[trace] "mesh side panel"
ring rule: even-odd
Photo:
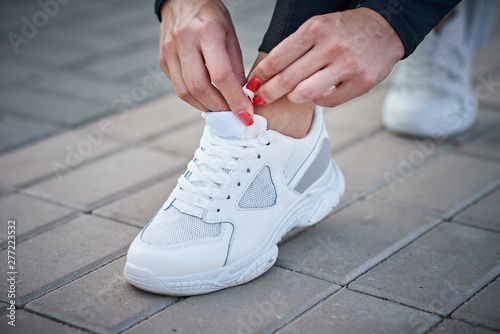
[[[142,235],[142,241],[149,244],[161,246],[170,246],[207,237],[217,237],[221,231],[221,224],[207,224],[202,219],[186,214],[184,214],[171,205],[167,210],[161,210],[157,215],[149,226],[145,230]]]
[[[238,204],[239,208],[264,208],[272,206],[276,203],[276,190],[271,178],[270,170],[268,166],[265,166],[259,173],[255,178],[243,195]]]

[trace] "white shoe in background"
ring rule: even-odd
[[[484,18],[488,8],[492,7],[492,3],[484,0],[473,3],[463,3],[457,6],[452,16],[443,25],[439,32],[432,31],[417,48],[413,54],[397,66],[392,85],[386,95],[382,109],[383,115],[383,123],[386,128],[395,132],[419,137],[446,138],[465,131],[472,127],[476,119],[478,107],[478,101],[474,93],[471,78],[472,65],[476,51],[489,33]],[[467,5],[475,5],[473,15],[466,12]]]

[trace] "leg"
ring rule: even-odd
[[[310,102],[299,104],[292,103],[285,96],[280,99],[268,105],[264,105],[259,107],[255,107],[255,114],[263,116],[268,121],[268,130],[273,130],[293,138],[303,138],[308,132],[313,118],[314,104]],[[266,57],[267,53],[261,51],[258,56],[253,66],[254,67],[262,60]]]
[[[261,61],[266,57],[268,52],[297,29],[303,23],[312,16],[324,14],[337,11],[341,11],[353,8],[359,3],[359,0],[320,1],[300,0],[277,0],[276,9],[267,32],[259,49],[260,51],[254,63],[252,69]],[[313,117],[314,104],[312,102],[297,104],[290,102],[285,96],[269,105],[265,105],[255,108],[255,114],[265,117],[268,123],[268,129],[277,131],[287,136],[298,139],[303,137],[308,133]]]

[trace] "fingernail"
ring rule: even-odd
[[[241,111],[243,112],[239,112],[238,115],[240,119],[245,126],[251,126],[254,122],[252,116],[247,112]]]
[[[261,83],[258,79],[254,77],[247,83],[246,88],[253,92],[254,92],[258,89],[261,84]]]
[[[255,94],[253,101],[253,105],[256,106],[261,106],[265,104],[266,103],[260,96],[256,95]]]

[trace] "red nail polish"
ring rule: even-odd
[[[265,104],[266,103],[260,96],[256,95],[255,94],[253,101],[253,105],[256,106],[261,106]]]
[[[243,112],[239,112],[238,115],[240,119],[245,126],[251,126],[254,122],[252,116],[247,112],[241,111]]]
[[[254,92],[258,89],[261,84],[261,83],[258,79],[254,77],[247,83],[246,88],[253,92]]]

